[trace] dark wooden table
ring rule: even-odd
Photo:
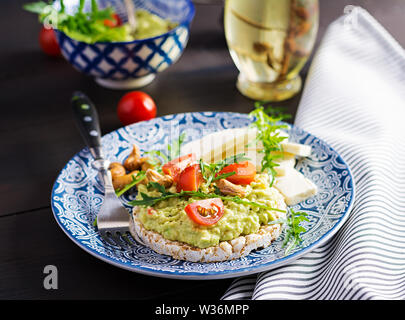
[[[148,299],[165,298],[183,300],[190,298],[206,299],[210,298],[219,299],[232,280],[189,281],[171,280],[145,276],[120,269],[105,263],[89,255],[69,240],[56,224],[50,206],[50,193],[52,185],[60,170],[69,159],[83,147],[82,140],[73,122],[69,100],[73,91],[79,89],[87,93],[97,105],[100,115],[103,132],[107,133],[120,127],[120,123],[116,115],[116,104],[124,92],[101,88],[91,79],[77,72],[61,58],[55,59],[45,56],[39,49],[37,38],[40,27],[35,16],[21,10],[23,0],[1,0],[0,9],[2,16],[0,20],[0,103],[2,112],[0,119],[0,142],[2,150],[0,156],[0,299]],[[158,107],[158,116],[174,113],[192,111],[225,111],[248,112],[252,109],[252,102],[240,94],[235,87],[235,81],[238,73],[227,50],[222,27],[222,5],[197,5],[189,43],[183,55],[177,63],[158,76],[153,83],[142,89],[154,98]],[[401,44],[405,45],[404,21],[405,11],[405,1],[399,0],[330,1],[324,0],[320,3],[321,15],[317,45],[328,24],[341,14],[346,4],[358,4],[370,11],[393,35]],[[59,278],[57,290],[45,290],[43,286],[45,265],[57,265]],[[282,103],[294,116],[299,100],[299,95]],[[304,77],[308,68],[308,63],[302,73]]]

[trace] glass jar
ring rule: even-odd
[[[262,101],[280,101],[292,97],[301,89],[301,80],[299,73],[311,54],[317,35],[319,20],[318,0],[225,0],[224,21],[225,34],[229,50],[233,60],[240,72],[237,82],[237,87],[241,93],[250,98]]]

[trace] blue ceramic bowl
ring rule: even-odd
[[[146,10],[161,17],[178,23],[177,27],[160,36],[127,42],[98,42],[94,44],[89,44],[72,39],[62,32],[56,30],[57,37],[63,56],[78,70],[95,78],[96,82],[102,86],[115,89],[125,89],[138,88],[146,85],[153,81],[157,73],[163,71],[179,59],[187,43],[189,36],[189,27],[194,15],[195,10],[191,0],[133,0],[136,8]],[[99,7],[112,6],[121,18],[123,22],[127,22],[127,17],[123,0],[98,0]],[[71,13],[76,12],[80,0],[65,0],[66,12]],[[85,10],[90,10],[90,1],[87,0]]]

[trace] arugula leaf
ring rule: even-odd
[[[279,165],[274,161],[282,156],[278,154],[274,154],[275,151],[282,152],[281,142],[287,138],[280,135],[280,130],[289,128],[287,126],[279,123],[282,120],[288,117],[287,115],[283,114],[277,109],[269,107],[266,110],[269,114],[264,111],[264,105],[260,102],[255,102],[255,110],[249,113],[250,117],[256,119],[250,126],[257,128],[257,135],[256,142],[260,140],[263,145],[263,150],[261,151],[264,155],[261,164],[262,168],[261,169],[262,172],[267,171],[270,175],[271,178],[270,182],[270,186],[273,185],[276,174],[275,167]]]
[[[285,238],[282,244],[283,248],[287,246],[285,251],[285,255],[288,255],[294,248],[296,246],[301,242],[302,242],[301,233],[306,232],[306,228],[305,228],[299,224],[304,221],[310,221],[307,217],[307,213],[303,212],[295,212],[291,207],[289,210],[289,214],[287,215],[286,224],[287,225]]]
[[[63,13],[65,12],[65,7],[64,0],[60,0],[60,8],[61,6],[60,12]],[[92,2],[92,7],[94,5]]]
[[[296,212],[290,207],[285,219],[281,218],[268,223],[269,225],[276,224],[285,224],[285,237],[281,247],[285,248],[288,244],[288,246],[285,250],[284,254],[287,255],[293,250],[295,246],[302,242],[301,233],[306,232],[306,228],[305,228],[299,224],[304,221],[309,221],[307,217],[307,213],[303,212]]]
[[[98,10],[99,11],[98,7],[97,0],[91,0],[91,10],[94,17],[94,14],[97,14]]]
[[[147,187],[151,187],[156,189],[158,191],[164,195],[165,193],[166,195],[166,191],[164,186],[156,182],[149,182]]]
[[[205,181],[205,185],[208,186],[213,182],[220,179],[226,178],[232,175],[236,174],[236,172],[225,173],[217,176],[217,175],[225,166],[235,163],[237,163],[251,159],[246,157],[244,153],[243,153],[228,157],[218,163],[208,164],[204,162],[200,159],[199,162],[201,172]]]
[[[230,164],[237,163],[249,160],[251,159],[247,157],[245,157],[245,153],[240,153],[226,158],[219,163],[220,167],[221,165],[220,170],[221,170],[226,166]]]
[[[38,14],[42,14],[44,12],[45,8],[49,6],[49,4],[43,1],[37,1],[39,2],[32,3],[28,3],[23,5],[23,8],[28,11],[34,13]]]
[[[155,197],[148,196],[148,195],[142,192],[140,192],[140,194],[142,197],[142,199],[138,200],[134,200],[128,203],[133,206],[148,206],[146,207],[152,206],[161,201],[171,198],[179,197],[181,195],[169,193],[166,193],[163,195]]]
[[[145,152],[145,153],[150,159],[147,161],[157,169],[157,171],[161,172],[161,167],[163,164],[168,162],[180,156],[181,145],[182,145],[184,141],[186,136],[185,132],[183,132],[183,133],[179,135],[178,139],[174,140],[171,144],[168,145],[166,154],[160,150],[153,150]]]
[[[173,141],[171,145],[168,145],[168,150],[167,154],[168,154],[169,161],[174,159],[180,156],[180,150],[181,146],[184,141],[186,136],[184,131],[183,133],[179,135],[178,139]]]
[[[213,182],[217,180],[224,179],[225,179],[230,176],[235,175],[236,173],[235,171],[231,171],[233,172],[225,173],[221,174],[217,176],[212,179]]]
[[[132,182],[120,189],[115,191],[116,195],[119,197],[132,188],[137,184],[142,181],[146,177],[146,173],[143,171],[139,171],[136,176],[132,175]]]
[[[162,151],[158,150],[152,150],[144,153],[145,155],[149,157],[148,162],[150,164],[155,167],[155,168],[158,172],[162,172],[161,166],[169,161],[168,158]]]
[[[280,118],[280,120],[284,120],[289,119],[291,118],[291,114],[288,114],[284,113],[285,109],[285,107],[279,106],[268,106],[265,110],[264,108],[264,112],[271,117],[278,118]],[[266,103],[264,102],[257,102],[256,101],[255,106],[259,107],[262,106],[264,107]]]
[[[170,198],[186,197],[193,196],[199,198],[206,199],[215,198],[219,198],[226,201],[231,201],[236,203],[248,205],[261,208],[263,209],[276,211],[284,213],[286,211],[277,208],[273,208],[263,204],[242,199],[237,196],[223,196],[219,194],[215,193],[206,193],[199,191],[182,191],[178,193],[171,193],[164,191],[161,196],[151,197],[141,192],[142,199],[136,200],[129,202],[130,205],[135,206],[152,206],[157,203],[161,201],[166,200]]]

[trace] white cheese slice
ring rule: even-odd
[[[254,128],[245,127],[242,132],[243,136],[239,137],[235,142],[241,146],[248,149],[249,150],[261,150],[263,149],[263,145],[261,141],[257,141],[257,130],[258,129]]]
[[[181,150],[181,154],[187,154],[192,152],[196,154],[197,158],[200,158],[209,163],[218,162],[227,157],[233,156],[240,153],[245,153],[249,147],[245,147],[254,140],[256,136],[246,127],[242,128],[229,129],[209,134],[199,139],[182,146]]]
[[[211,133],[202,137],[201,139],[195,140],[186,144],[181,147],[181,154],[183,155],[193,153],[196,155],[197,159],[202,158],[204,161],[209,162],[215,157],[222,156],[223,150],[226,154],[226,148],[230,149],[227,151],[233,153],[234,143],[234,129],[229,129],[229,131],[227,130]]]
[[[263,148],[261,141],[257,142],[256,140],[257,134],[257,129],[253,128],[244,127],[242,128],[228,129],[221,131],[212,133],[205,136],[200,139],[191,142],[181,147],[181,154],[195,153],[196,157],[200,158],[209,163],[217,162],[227,157],[242,153],[247,153],[251,151],[262,150]],[[283,131],[279,131],[281,135],[288,137],[287,133]]]
[[[306,157],[310,155],[311,153],[311,146],[307,145],[290,142],[286,142],[284,141],[281,143],[282,149],[285,153],[286,152],[294,154],[301,157]]]
[[[282,157],[276,159],[275,162],[279,164],[280,165],[273,168],[276,170],[277,176],[281,176],[285,174],[289,167],[290,168],[294,168],[296,162],[295,157],[295,155],[287,153],[281,153]],[[248,160],[254,164],[255,164],[257,171],[260,171],[262,166],[261,167],[261,162],[264,156],[264,153],[259,152],[255,150],[247,150],[247,152],[245,152],[245,156],[250,159]]]
[[[274,168],[277,174],[277,176],[284,176],[288,170],[290,168],[294,168],[296,162],[295,157],[295,155],[290,153],[281,153],[281,157],[276,159],[277,160],[273,161],[280,165],[274,167]]]
[[[305,200],[313,196],[317,193],[317,189],[316,185],[302,174],[293,168],[289,168],[282,177],[277,177],[274,183],[274,187],[280,191],[284,197],[287,205],[293,205]]]

